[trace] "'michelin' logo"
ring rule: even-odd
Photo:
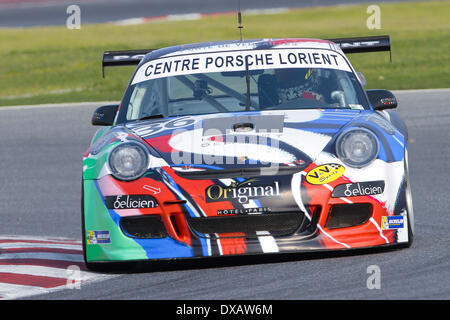
[[[254,198],[271,197],[275,197],[280,196],[279,183],[278,181],[274,181],[272,185],[252,185],[258,179],[250,179],[239,183],[233,183],[229,186],[224,187],[220,185],[215,184],[208,187],[205,191],[205,197],[207,202],[225,201],[229,201],[232,199],[237,199],[239,203],[248,203],[249,200]]]

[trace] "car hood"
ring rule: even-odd
[[[338,132],[356,117],[361,114],[361,110],[337,109],[309,109],[307,110],[290,110],[251,112],[228,113],[188,116],[173,118],[156,119],[126,124],[127,128],[144,140],[172,167],[206,167],[214,169],[248,168],[269,166],[274,163],[284,165],[302,165],[311,163],[329,143]]]

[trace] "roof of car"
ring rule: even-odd
[[[276,48],[315,48],[330,49],[336,51],[342,51],[339,47],[332,42],[327,40],[303,38],[282,38],[278,39],[262,39],[240,40],[235,40],[212,42],[195,43],[173,46],[155,50],[146,55],[142,62],[143,64],[147,61],[163,57],[205,52],[211,52],[224,51],[222,52],[241,50],[263,49]]]

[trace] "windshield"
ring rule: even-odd
[[[200,114],[223,113],[246,111],[328,108],[361,109],[368,108],[361,86],[345,60],[335,53],[330,56],[330,52],[311,55],[309,61],[306,54],[304,61],[298,50],[288,50],[296,52],[295,56],[289,56],[286,51],[277,50],[284,54],[277,57],[276,53],[271,53],[271,60],[266,53],[259,61],[257,55],[238,55],[231,56],[221,55],[218,61],[205,54],[177,60],[159,59],[159,63],[145,64],[137,72],[123,102],[122,119],[129,121],[160,115],[167,117]],[[196,56],[203,57],[205,67],[210,64],[211,68],[193,68],[202,64],[202,59],[194,60]],[[174,61],[179,61],[175,69]],[[222,66],[225,71],[220,71]]]

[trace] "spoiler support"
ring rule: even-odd
[[[379,36],[357,37],[345,38],[327,39],[333,42],[341,48],[344,53],[359,53],[372,52],[389,51],[390,57],[390,61],[392,62],[391,46],[390,41],[390,35],[383,35]]]

